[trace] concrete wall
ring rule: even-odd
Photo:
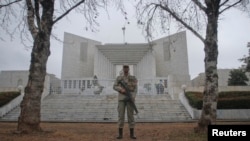
[[[250,91],[250,86],[219,86],[218,88],[219,92],[223,92],[236,91]],[[197,87],[188,87],[186,88],[186,92],[203,92],[204,90],[204,86],[199,86]]]
[[[20,105],[20,104],[23,99],[24,93],[24,89],[28,81],[28,79],[29,71],[2,71],[0,74],[0,92],[13,91],[20,91],[21,93],[21,95],[17,97],[7,104],[1,107],[0,108],[0,117],[2,117],[13,109]],[[43,92],[41,97],[41,101],[47,96],[50,94],[50,89],[51,83],[53,84],[57,84],[58,86],[58,82],[61,80],[54,80],[57,79],[52,77],[56,75],[46,75],[45,79]],[[52,83],[51,81],[52,78]]]
[[[0,91],[18,91],[19,87],[25,88],[28,81],[29,71],[22,70],[18,71],[18,70],[16,71],[1,71],[0,76]],[[53,78],[56,76],[49,74],[51,75],[46,75],[44,84],[44,88],[42,96],[42,99],[47,96],[50,92],[50,86],[54,84],[60,85],[60,80],[54,80],[57,78]],[[52,79],[53,81],[50,80]]]
[[[136,75],[138,79],[146,79],[151,78],[151,79],[156,77],[156,68],[154,67],[156,67],[155,63],[156,65],[155,59],[152,52],[150,51],[149,51],[136,66]]]
[[[89,77],[93,77],[94,75],[94,61],[95,45],[101,44],[100,42],[92,40],[75,35],[68,33],[64,33],[63,55],[62,62],[62,66],[61,79],[76,78]]]
[[[0,76],[0,87],[5,88],[14,88],[12,87],[17,88],[19,85],[26,86],[27,82],[28,82],[28,78],[29,72],[26,70],[9,70],[5,71],[1,71]]]
[[[22,100],[24,95],[23,90],[21,93],[21,95],[20,95],[14,99],[12,101],[1,107],[0,108],[0,119],[2,117],[15,108],[20,105],[20,104]]]
[[[217,119],[222,120],[249,120],[250,118],[250,109],[224,109],[226,110],[221,109],[217,109]],[[190,106],[188,101],[184,94],[185,93],[180,93],[179,98],[181,102],[188,112],[192,118],[192,119],[196,120],[200,119],[201,114],[202,110],[195,109],[191,106]]]
[[[54,74],[47,74],[49,75],[50,83],[49,81],[50,85],[49,87],[50,87],[49,93],[52,94],[54,93],[59,94],[61,93],[61,79],[57,78]]]
[[[156,62],[156,76],[159,77],[168,77],[168,91],[172,98],[174,99],[178,99],[178,94],[180,93],[182,84],[183,85],[185,85],[189,86],[190,84],[190,78],[189,71],[188,58],[187,49],[186,32],[184,31],[157,40],[153,42],[156,44],[153,48],[155,56]]]
[[[170,95],[172,99],[178,99],[178,96],[181,91],[183,91],[182,88],[185,84],[186,87],[189,87],[190,79],[189,75],[174,75],[172,74],[168,76],[168,92]]]
[[[106,79],[104,78],[108,79],[113,78],[111,79],[115,78],[115,66],[109,61],[107,57],[105,57],[96,47],[94,57],[94,75],[98,76],[97,77],[101,79]]]
[[[188,58],[187,49],[186,32],[184,31],[153,41],[156,45],[152,47],[155,53],[154,53],[156,60],[156,76],[159,77],[169,77],[167,76],[171,74],[180,75],[189,75],[189,71]]]
[[[249,120],[250,118],[250,109],[228,109],[224,110],[220,109],[218,110],[217,111],[217,119],[228,120]],[[201,114],[201,110],[195,109],[191,106],[189,104],[187,99],[184,95],[183,90],[179,95],[179,99],[189,113],[193,120],[194,119],[199,119]],[[219,92],[240,91],[245,91],[249,92],[250,90],[250,86],[219,86]],[[185,91],[188,92],[203,92],[204,90],[204,86],[198,86],[196,87],[187,87]]]

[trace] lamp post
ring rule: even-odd
[[[125,30],[126,28],[124,27],[126,26],[122,27],[123,33],[123,41],[125,44]]]
[[[184,83],[181,87],[185,95],[186,88],[186,85]]]

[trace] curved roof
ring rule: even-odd
[[[136,64],[140,61],[142,60],[143,56],[145,56],[147,52],[151,50],[152,46],[151,48],[150,44],[142,43],[140,44],[112,44],[96,45],[96,46],[98,49],[111,63],[116,64],[124,64],[122,63]]]

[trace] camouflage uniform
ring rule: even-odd
[[[122,80],[127,83],[128,86],[132,97],[134,101],[137,93],[137,80],[135,76],[130,75],[126,76],[122,75],[117,77],[113,87],[113,89],[119,92],[118,99],[118,109],[117,107],[118,113],[118,124],[119,128],[123,128],[124,126],[125,114],[125,110],[127,107],[127,114],[129,126],[129,128],[134,128],[135,124],[134,115],[134,110],[130,103],[130,102],[125,101],[126,97],[127,96],[121,93],[120,92],[122,87],[117,83],[121,80]]]

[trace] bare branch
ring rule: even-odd
[[[185,22],[173,11],[166,5],[162,6],[164,5],[159,4],[155,4],[156,7],[157,5],[161,8],[166,11],[170,14],[179,22],[193,33],[203,42],[205,42],[205,39],[195,30]]]
[[[220,4],[220,7],[226,4],[229,0],[225,0],[224,2]]]
[[[80,1],[72,7],[69,9],[64,13],[56,19],[53,21],[53,25],[54,24],[64,17],[65,16],[71,12],[69,11],[73,11],[72,10],[80,5],[86,1],[84,0],[82,0]]]
[[[37,21],[36,19],[37,23],[38,29],[41,30],[40,24],[40,20],[39,7],[39,0],[35,0],[35,13],[36,17]]]
[[[150,29],[150,26],[152,23],[155,12],[158,6],[154,6],[156,7],[152,7],[149,11],[148,14],[150,14],[152,10],[153,11],[152,14],[147,16],[149,16],[149,19],[146,26],[146,30],[147,34],[149,37],[150,38],[152,38],[152,33]],[[150,40],[149,38],[148,40]]]
[[[34,19],[35,15],[34,10],[34,6],[33,8],[31,0],[26,0],[27,8],[27,17],[28,25],[30,26],[28,26],[34,40],[35,36],[36,37],[38,30],[36,26],[35,27]]]
[[[227,6],[227,7],[223,9],[218,13],[220,14],[229,9],[232,7],[233,7],[242,2],[242,0],[238,0],[238,1],[232,4]],[[224,3],[224,5],[226,1],[227,2],[226,0]]]
[[[23,0],[16,0],[7,4],[0,5],[0,8],[6,7],[11,5],[12,4],[22,1]]]
[[[202,5],[203,4],[199,2],[201,1],[196,0],[192,0],[201,10],[205,12],[206,11],[206,7]]]

